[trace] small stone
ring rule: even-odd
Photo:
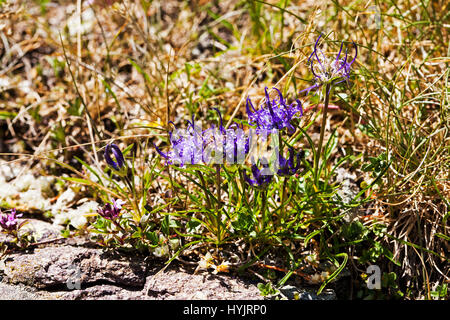
[[[23,232],[31,232],[34,237],[35,241],[39,242],[61,237],[61,233],[62,227],[41,220],[33,219],[24,219],[28,221],[20,230]]]

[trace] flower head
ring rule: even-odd
[[[279,156],[279,168],[277,172],[278,175],[283,176],[289,176],[293,175],[297,172],[300,167],[301,163],[301,159],[304,155],[304,151],[302,150],[297,153],[296,158],[294,154],[295,153],[293,148],[289,148],[289,158],[284,158],[280,153]],[[296,159],[296,163],[294,163],[294,156]]]
[[[224,153],[226,156],[226,161],[231,164],[239,163],[243,163],[247,154],[249,153],[251,144],[251,133],[247,138],[244,133],[243,126],[239,128],[239,125],[235,123],[234,125],[237,129],[226,129],[226,138],[224,146]]]
[[[18,218],[22,216],[22,214],[16,214],[16,209],[12,209],[10,213],[8,214],[4,214],[0,212],[0,227],[4,230],[8,231],[12,231],[17,230],[18,222]]]
[[[166,153],[162,152],[154,143],[155,150],[166,160],[167,160],[167,164],[179,164],[183,167],[186,162],[193,164],[196,164],[202,162],[202,132],[198,130],[195,126],[193,121],[192,123],[188,121],[189,125],[186,133],[182,130],[177,130],[175,135],[171,132],[169,132],[169,139],[171,143],[171,149]],[[192,128],[192,131],[189,130]]]
[[[254,187],[263,189],[269,185],[272,180],[273,176],[272,172],[270,170],[266,159],[263,159],[265,163],[262,164],[263,169],[260,170],[255,163],[252,164],[251,169],[254,179],[251,179],[244,171],[244,178],[247,183]]]
[[[195,164],[202,163],[208,164],[212,161],[222,164],[224,159],[231,163],[242,162],[249,150],[249,138],[245,138],[243,130],[237,124],[237,130],[231,129],[226,129],[223,125],[221,113],[218,109],[214,108],[218,114],[220,122],[218,128],[213,126],[203,131],[194,124],[194,120],[188,122],[187,130],[177,130],[176,135],[171,132],[169,133],[171,145],[171,149],[166,153],[162,152],[155,144],[154,146],[156,150],[167,162],[167,164],[179,164],[183,167],[185,163]]]
[[[112,143],[111,143],[106,146],[104,154],[105,159],[108,165],[118,171],[123,168],[125,161],[122,153],[118,146]],[[113,160],[110,155],[111,151],[112,152],[116,160],[116,161]]]
[[[212,149],[216,152],[223,151],[219,156],[222,159],[215,158],[214,160],[222,162],[224,158],[229,164],[242,163],[244,162],[246,156],[249,152],[251,139],[248,136],[246,139],[243,127],[236,123],[233,123],[228,130],[223,125],[222,116],[220,112],[217,108],[213,108],[218,114],[220,123],[217,131],[213,125],[212,129],[213,133],[209,138],[204,140],[204,147],[212,146]],[[204,136],[208,137],[209,130],[205,130]]]
[[[314,49],[308,59],[311,71],[314,76],[315,84],[299,92],[309,92],[314,89],[318,89],[317,90],[325,84],[330,84],[335,85],[344,81],[348,81],[350,76],[351,66],[357,58],[357,45],[353,42],[352,42],[355,49],[355,55],[351,61],[348,56],[348,48],[345,49],[345,56],[343,53],[343,41],[341,44],[339,52],[336,58],[328,57],[318,48],[318,43],[322,35],[321,33],[317,39],[314,46]]]
[[[122,208],[122,205],[126,203],[126,202],[120,199],[115,200],[113,199],[111,204],[109,203],[105,204],[103,208],[99,208],[97,211],[99,215],[106,219],[111,220],[115,220],[119,215]]]
[[[299,118],[303,115],[303,111],[301,103],[297,98],[296,103],[288,105],[283,97],[281,92],[277,88],[273,88],[278,92],[279,97],[271,100],[268,92],[268,88],[266,86],[265,93],[266,107],[257,111],[254,107],[249,97],[247,99],[246,108],[249,119],[249,124],[253,125],[256,124],[258,130],[265,130],[269,132],[273,130],[280,130],[287,127],[291,133],[295,130],[291,123],[291,121],[298,112],[300,112]]]

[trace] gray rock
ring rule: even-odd
[[[170,270],[163,273],[157,274],[148,278],[148,299],[181,300],[262,300],[263,298],[260,294],[259,290],[255,284],[232,276],[218,274],[216,275],[207,273],[201,274],[190,274],[174,270]]]
[[[226,274],[214,274],[206,272],[198,274],[194,274],[183,271],[176,264],[170,265],[167,269],[163,269],[164,263],[158,260],[153,260],[147,264],[142,257],[121,253],[115,253],[97,248],[89,248],[70,245],[65,242],[64,246],[54,244],[44,247],[26,251],[18,251],[7,256],[0,265],[0,291],[0,299],[55,299],[72,300],[77,299],[88,300],[93,299],[110,300],[145,299],[168,300],[260,300],[264,299],[256,285],[257,281]],[[336,300],[336,296],[332,290],[326,290],[319,296],[308,290],[291,286],[284,286],[280,291],[282,297],[294,300]]]
[[[356,182],[357,177],[355,173],[351,173],[344,168],[340,167],[336,169],[336,182],[341,185],[337,192],[342,199],[344,203],[348,203],[359,193],[359,188]]]
[[[33,219],[19,219],[19,223],[25,220],[29,221],[20,229],[19,234],[29,233],[32,234],[36,242],[40,242],[55,239],[61,237],[61,231],[63,228],[62,226],[54,225],[50,223],[41,220]],[[4,243],[8,243],[15,240],[14,237],[4,232],[0,232],[0,242]]]
[[[40,249],[35,249],[33,253],[26,254],[22,253],[13,254],[8,257],[4,264],[4,270],[5,280],[13,284],[19,283],[38,288],[52,288],[62,290],[66,290],[68,281],[71,283],[78,279],[82,287],[90,286],[98,284],[113,284],[132,287],[143,287],[145,283],[145,264],[142,259],[116,255],[107,253],[100,249],[94,249],[65,246],[57,247],[53,246]]]
[[[0,160],[0,179],[4,179],[5,181],[9,181],[15,178],[21,171],[23,167],[19,165],[16,164],[18,163],[10,163],[6,161],[2,160]]]
[[[84,288],[79,289],[81,290],[74,290],[62,292],[58,292],[60,299],[67,300],[140,300],[145,299],[145,295],[142,290],[132,290],[119,287],[119,286],[105,284]]]
[[[41,220],[33,219],[25,219],[29,221],[21,229],[22,233],[27,231],[32,233],[36,241],[40,242],[62,237],[61,236],[61,230],[64,228],[61,226],[52,224]]]
[[[0,282],[0,300],[50,300],[55,299],[56,296],[46,292],[39,292],[30,288],[20,285],[12,285]]]

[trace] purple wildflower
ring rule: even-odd
[[[222,116],[220,112],[217,108],[213,108],[218,114],[220,123],[218,133],[213,126],[214,135],[212,139],[215,151],[217,152],[221,146],[222,150],[222,157],[226,159],[229,164],[242,163],[244,162],[245,158],[249,151],[250,147],[250,138],[246,138],[242,125],[240,128],[239,124],[235,123],[232,126],[236,128],[225,129],[223,125]]]
[[[126,202],[120,199],[114,200],[113,198],[112,202],[112,206],[110,203],[105,204],[103,208],[99,208],[97,211],[99,215],[106,219],[111,220],[115,220],[119,215],[122,208],[122,205]]]
[[[251,169],[254,179],[251,179],[244,171],[244,178],[247,183],[254,187],[263,189],[268,186],[272,180],[273,176],[272,172],[270,170],[266,159],[263,159],[265,163],[262,164],[263,169],[261,171],[254,162],[253,165],[252,163]]]
[[[163,158],[167,160],[167,164],[179,164],[183,167],[186,162],[193,164],[199,164],[202,160],[202,133],[195,127],[193,123],[189,122],[188,132],[183,132],[183,130],[177,130],[175,135],[171,132],[169,132],[169,139],[171,143],[171,149],[166,153],[163,152],[154,144],[156,150]],[[189,130],[192,126],[193,132],[189,132]]]
[[[297,172],[300,167],[301,163],[301,159],[304,155],[304,151],[302,150],[297,153],[296,158],[296,163],[294,163],[294,159],[295,153],[293,148],[289,148],[289,158],[284,158],[280,153],[279,156],[279,168],[277,172],[278,175],[283,176],[289,176],[293,175]]]
[[[10,232],[18,229],[18,218],[22,216],[22,214],[16,214],[16,209],[12,209],[10,213],[8,214],[2,214],[0,211],[0,227],[5,230]]]
[[[245,137],[243,126],[241,128],[237,123],[232,124],[237,128],[235,129],[226,129],[226,141],[224,145],[224,152],[226,156],[226,161],[231,164],[239,163],[240,164],[244,163],[245,157],[249,153],[250,149],[251,141],[251,134],[249,137]]]
[[[318,43],[322,35],[320,34],[315,43],[313,52],[311,54],[308,59],[311,71],[314,76],[315,84],[299,92],[307,92],[308,95],[312,89],[317,89],[316,92],[325,84],[329,84],[336,85],[344,81],[348,81],[350,76],[351,66],[357,58],[357,45],[353,42],[352,42],[355,49],[355,55],[349,63],[348,54],[348,48],[345,49],[345,56],[341,56],[344,43],[342,41],[339,52],[336,58],[327,57],[318,47]]]
[[[188,122],[188,126],[187,130],[177,130],[176,138],[172,132],[169,133],[171,145],[171,149],[166,153],[162,152],[155,144],[154,146],[157,151],[167,162],[167,164],[179,164],[183,167],[185,163],[195,164],[202,163],[208,164],[213,160],[217,163],[223,163],[224,156],[231,163],[242,162],[249,150],[249,139],[244,137],[243,129],[238,127],[239,130],[227,129],[224,128],[221,115],[219,110],[215,109],[219,116],[220,123],[218,129],[214,126],[203,131],[194,125],[194,120]]]
[[[104,154],[105,159],[108,165],[118,171],[123,168],[125,161],[122,153],[118,146],[112,143],[111,143],[106,146]],[[110,155],[111,151],[112,152],[116,160],[116,161],[113,160]]]
[[[288,105],[283,97],[281,92],[277,88],[273,88],[278,92],[279,97],[271,100],[268,91],[267,86],[265,89],[266,103],[266,107],[256,111],[249,97],[247,99],[246,108],[249,119],[249,125],[257,125],[257,132],[260,130],[264,130],[270,132],[273,130],[280,130],[287,127],[290,133],[296,131],[290,122],[299,111],[300,113],[299,117],[303,116],[303,111],[301,103],[297,98],[296,105],[292,104]]]

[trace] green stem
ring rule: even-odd
[[[282,153],[283,152],[282,143],[281,133],[282,132],[278,131],[278,143],[279,153]]]
[[[221,165],[217,164],[215,165],[216,169],[216,179],[217,199],[217,212],[216,216],[217,228],[217,240],[219,244],[221,241],[221,232],[220,228],[221,220],[221,189],[220,182],[221,184],[220,170],[220,166]]]
[[[262,230],[261,230],[263,233],[266,227],[266,213],[267,199],[267,195],[266,190],[262,190],[261,193],[262,191]]]
[[[142,214],[140,209],[139,206],[138,199],[135,186],[134,181],[132,181],[126,176],[124,176],[124,179],[127,183],[133,196],[133,205],[136,212],[138,213],[139,219],[142,218]]]
[[[126,231],[124,227],[121,226],[119,222],[114,219],[110,221],[115,225],[115,226],[119,228],[119,229],[124,235],[125,236],[129,235],[129,232]],[[137,239],[131,237],[129,238],[130,240],[132,245],[135,246]]]
[[[13,233],[17,241],[17,243],[20,248],[24,248],[25,246],[23,245],[21,237],[19,236],[19,232],[20,231],[16,230],[14,231],[13,232]]]
[[[241,167],[239,167],[238,170],[239,174],[240,182],[242,189],[242,194],[243,198],[248,206],[247,195],[247,193],[246,184],[243,171]]]
[[[322,151],[322,146],[323,142],[326,123],[328,110],[329,98],[329,94],[331,86],[330,84],[327,84],[325,90],[325,101],[323,109],[324,110],[323,115],[322,123],[320,131],[320,136],[316,155],[314,168],[316,184],[318,184],[319,178],[319,163]]]
[[[127,231],[115,220],[111,220],[113,224],[119,228],[124,234],[127,234]]]
[[[197,172],[199,176],[200,180],[205,191],[206,197],[206,201],[207,209],[211,209],[211,203],[209,195],[207,191],[207,186],[203,175],[201,171],[197,170]]]
[[[281,212],[281,217],[280,222],[283,222],[285,219],[285,212],[284,203],[286,199],[285,200],[286,194],[286,189],[288,178],[289,177],[284,177],[283,186],[282,185],[281,203],[281,207],[282,205]]]

